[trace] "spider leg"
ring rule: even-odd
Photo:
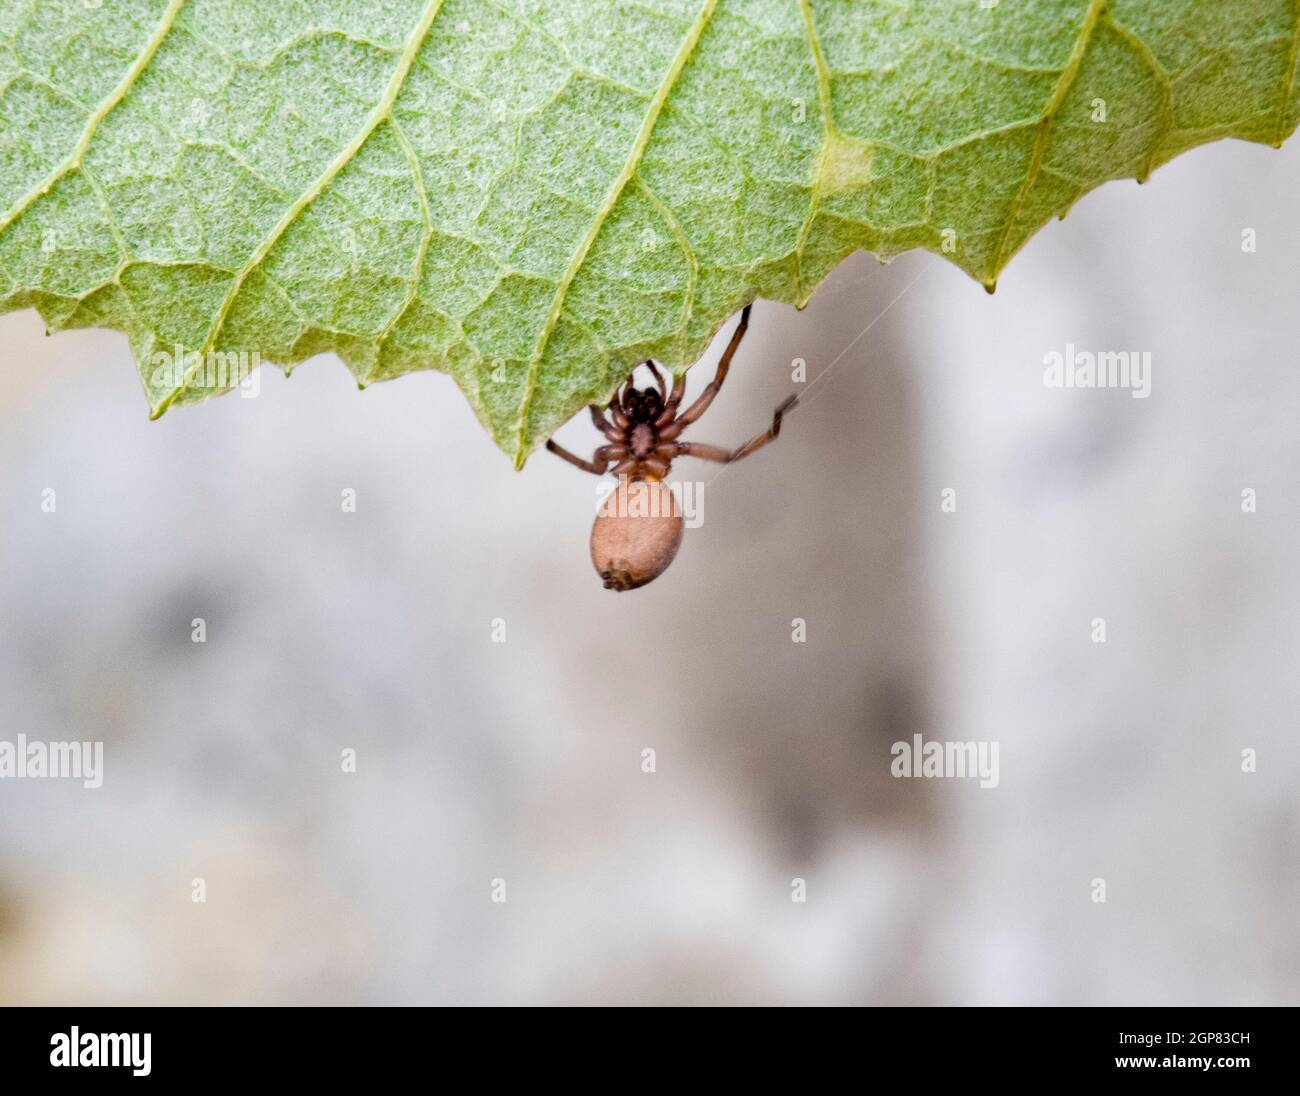
[[[732,459],[732,452],[717,446],[694,442],[673,443],[672,450],[673,457],[691,456],[720,463],[729,463]]]
[[[603,413],[597,405],[591,404],[589,409],[594,425],[612,442],[621,442],[626,440],[624,432],[604,417]]]
[[[734,451],[729,451],[717,446],[691,442],[679,442],[658,447],[657,452],[662,453],[666,450],[672,450],[676,456],[692,456],[721,463],[730,463],[740,460],[756,451],[779,436],[783,415],[792,409],[797,403],[797,396],[792,396],[780,405],[774,413],[772,425],[768,430],[752,439]]]
[[[714,379],[708,384],[702,393],[692,405],[675,420],[683,428],[697,420],[705,413],[725,381],[731,361],[747,330],[752,305],[746,305],[742,311],[740,320],[727,346],[719,360]]]
[[[595,450],[592,460],[588,461],[565,449],[549,438],[545,446],[551,452],[579,468],[597,475],[604,475],[611,460],[617,459],[626,455],[626,448],[616,445],[603,446]]]
[[[645,363],[650,370],[653,376],[662,398],[666,403],[668,396],[668,391],[663,377],[653,360],[647,360]]]
[[[675,376],[672,389],[665,402],[663,410],[655,421],[656,428],[663,428],[672,422],[676,415],[678,407],[684,397],[686,381],[684,373]]]
[[[631,426],[631,421],[624,410],[624,399],[631,385],[630,375],[621,390],[617,390],[610,404],[609,409],[610,416],[617,428],[625,433]]]

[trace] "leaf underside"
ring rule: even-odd
[[[448,0],[58,0],[6,0],[0,15],[0,312],[34,305],[51,329],[103,325],[129,334],[153,414],[217,393],[207,353],[247,353],[286,366],[334,350],[363,385],[429,367],[451,373],[493,438],[517,463],[586,402],[604,403],[633,363],[653,357],[677,369],[687,368],[730,314],[757,296],[803,305],[831,268],[860,247],[885,258],[919,246],[945,255],[987,286],[1037,228],[1108,178],[1138,177],[1185,149],[1223,136],[1279,144],[1298,122],[1296,0]]]

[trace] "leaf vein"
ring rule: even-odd
[[[311,204],[352,160],[379,125],[390,117],[394,103],[442,5],[442,0],[429,0],[419,22],[412,31],[402,51],[399,62],[378,105],[358,132],[315,181],[285,212],[235,275],[228,291],[219,307],[198,355],[200,363],[214,346],[230,310],[246,279],[261,263],[283,234],[304,209]],[[185,376],[180,383],[160,404],[156,413],[164,412],[189,380]]]
[[[1070,55],[1050,99],[1036,125],[1038,130],[1025,179],[1017,191],[993,254],[990,269],[984,283],[990,290],[1004,261],[1004,253],[1024,203],[1039,174],[1053,120],[1074,82],[1080,69],[1093,32],[1106,7],[1106,0],[1091,0]]]
[[[410,290],[403,301],[376,340],[375,357],[365,381],[369,382],[378,366],[384,344],[418,296],[420,282],[428,249],[434,233],[434,227],[422,171],[417,154],[399,123],[394,117],[389,123],[409,165],[414,182],[422,220],[422,234],[413,265]]]
[[[1174,92],[1170,77],[1148,46],[1137,34],[1117,21],[1108,10],[1105,17],[1108,24],[1125,42],[1153,73],[1161,90],[1160,133],[1152,142],[1151,149],[1141,176],[1143,182],[1151,174],[1164,139],[1175,129]]]
[[[600,209],[561,277],[555,296],[536,349],[529,363],[529,370],[516,428],[515,466],[520,468],[527,454],[527,418],[536,392],[539,369],[546,347],[559,319],[567,291],[586,259],[591,247],[622,192],[637,170],[656,123],[669,95],[693,53],[716,8],[718,0],[705,0],[681,44],[664,78],[651,101],[645,118],[622,169],[608,191]]]
[[[89,117],[77,142],[69,156],[25,195],[0,218],[1,233],[20,216],[40,197],[47,192],[61,179],[79,167],[88,147],[104,118],[118,106],[152,59],[164,39],[173,27],[185,0],[170,0],[161,20],[141,52],[109,95]]]
[[[816,158],[808,214],[800,230],[795,249],[797,293],[801,302],[806,298],[803,271],[803,257],[805,247],[820,208],[827,160],[837,135],[833,119],[829,72],[821,46],[814,15],[809,0],[799,0],[799,5],[804,21],[817,76],[819,106],[823,119],[823,141]]]

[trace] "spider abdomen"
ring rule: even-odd
[[[633,589],[651,581],[666,569],[677,553],[683,535],[684,521],[672,491],[659,480],[629,480],[623,476],[614,492],[606,499],[593,524],[590,547],[592,561],[606,588],[621,591]]]

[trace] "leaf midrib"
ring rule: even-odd
[[[527,455],[527,420],[537,388],[539,370],[549,340],[557,324],[569,288],[585,261],[591,247],[629,181],[634,177],[664,104],[693,53],[720,0],[705,0],[675,55],[672,63],[651,100],[645,117],[619,174],[611,185],[596,214],[563,273],[536,348],[529,360],[529,369],[519,415],[516,422],[516,450],[514,458],[516,468],[521,468]]]

